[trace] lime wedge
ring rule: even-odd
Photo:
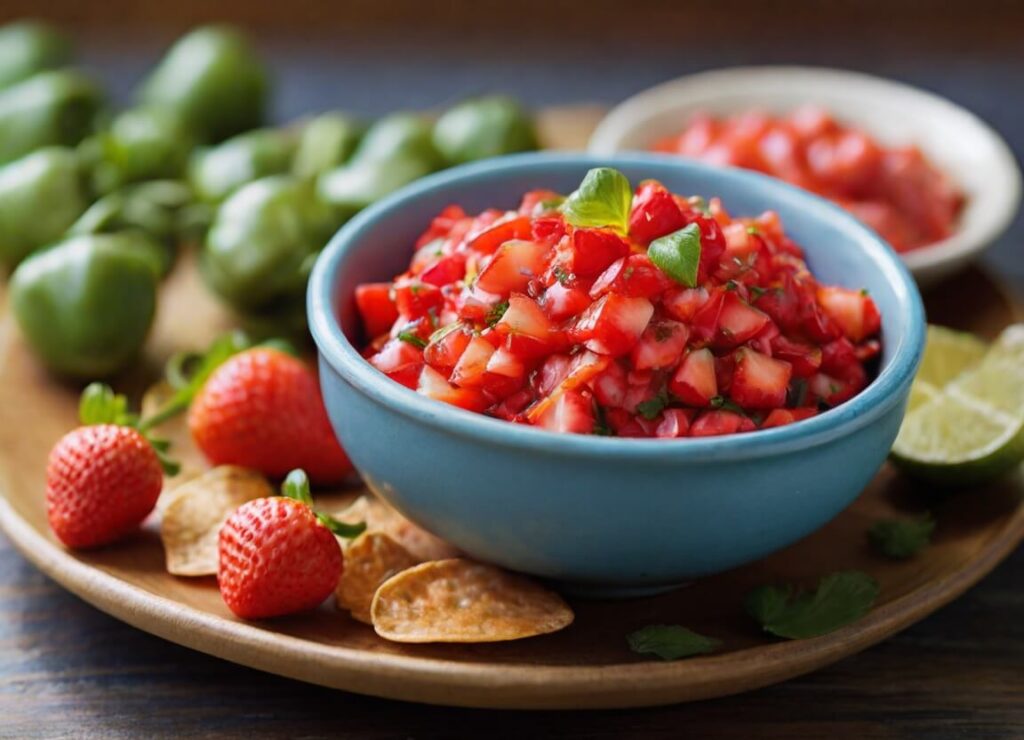
[[[943,330],[929,330],[929,343],[925,356],[931,355],[930,381],[915,381],[907,413],[892,451],[893,462],[910,474],[939,485],[961,485],[981,483],[995,478],[1017,467],[1024,458],[1024,324],[1008,328],[978,362],[970,359],[974,350],[968,348],[981,340]],[[951,377],[952,371],[957,365],[969,368]],[[932,345],[933,337],[939,337],[939,344]],[[942,356],[948,348],[950,357]]]
[[[927,343],[915,381],[915,385],[922,381],[940,389],[983,358],[987,349],[986,343],[974,335],[939,326],[929,325],[927,332]]]

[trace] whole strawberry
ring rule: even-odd
[[[79,414],[86,425],[71,431],[58,442],[50,453],[46,476],[46,502],[49,523],[56,536],[67,546],[73,548],[90,548],[112,543],[137,528],[154,507],[162,487],[164,467],[173,465],[162,459],[150,440],[133,425],[135,418],[127,413],[124,396],[117,396],[106,386],[92,384],[83,395]]]
[[[317,608],[335,589],[343,571],[343,555],[335,535],[354,537],[366,527],[338,523],[328,517],[314,513],[307,478],[300,469],[290,474],[284,484],[285,496],[253,500],[238,508],[220,529],[219,540],[218,584],[223,599],[232,612],[243,619],[263,619]]]
[[[189,425],[194,441],[211,463],[238,465],[258,470],[271,477],[283,477],[292,469],[303,468],[315,484],[337,483],[352,470],[351,464],[334,435],[322,399],[316,374],[305,363],[283,351],[268,347],[255,347],[230,357],[212,372],[192,402],[189,412]]]

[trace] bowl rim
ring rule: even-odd
[[[339,230],[325,248],[314,267],[307,292],[308,323],[322,360],[365,396],[407,418],[447,433],[470,438],[477,442],[545,455],[592,456],[650,462],[733,460],[759,457],[821,445],[867,426],[905,399],[899,389],[908,388],[916,371],[924,345],[925,325],[923,304],[910,272],[886,243],[855,218],[828,201],[776,179],[750,171],[718,167],[659,154],[628,154],[605,158],[583,153],[538,152],[501,157],[451,168],[420,179],[361,211]],[[907,313],[906,331],[897,339],[891,360],[863,391],[846,402],[812,418],[781,427],[748,433],[680,440],[640,439],[559,433],[489,417],[426,398],[376,370],[346,338],[332,303],[339,267],[362,236],[380,220],[401,209],[406,203],[456,184],[531,170],[546,171],[553,167],[642,167],[650,165],[688,169],[774,190],[776,197],[810,211],[818,219],[830,221],[862,246],[893,291],[899,310]]]
[[[936,93],[899,81],[858,71],[813,65],[739,65],[705,70],[670,79],[640,91],[619,103],[601,119],[588,141],[587,152],[608,157],[632,150],[623,146],[622,140],[636,128],[652,118],[684,104],[692,87],[746,77],[752,83],[760,78],[786,76],[795,84],[810,80],[838,85],[850,84],[898,93],[913,106],[925,106],[972,129],[976,137],[986,140],[995,154],[992,161],[997,171],[999,186],[991,188],[994,197],[979,196],[970,199],[965,208],[976,208],[981,217],[967,229],[960,222],[950,236],[921,248],[908,251],[900,255],[912,272],[923,274],[940,266],[966,260],[986,250],[1008,229],[1018,211],[1022,195],[1022,176],[1019,163],[1005,139],[990,125],[970,110]]]

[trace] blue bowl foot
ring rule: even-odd
[[[665,593],[690,585],[690,582],[670,585],[628,586],[612,584],[606,584],[571,582],[553,582],[554,588],[561,593],[578,598],[608,600],[621,600],[654,596]]]

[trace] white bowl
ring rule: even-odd
[[[977,116],[943,98],[903,84],[858,73],[821,68],[764,66],[730,68],[685,76],[648,89],[619,104],[600,123],[589,141],[588,152],[605,156],[625,150],[647,150],[655,141],[680,131],[694,114],[701,112],[723,115],[755,108],[783,114],[804,103],[821,104],[843,122],[857,125],[886,145],[917,144],[928,158],[952,177],[968,198],[955,232],[945,240],[901,255],[920,285],[931,284],[968,264],[1004,232],[1017,212],[1021,196],[1021,173],[1015,158],[1003,139]]]

